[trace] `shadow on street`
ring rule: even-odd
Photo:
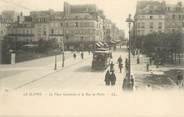
[[[86,65],[88,66],[83,66],[73,72],[91,72],[92,70],[90,65]]]

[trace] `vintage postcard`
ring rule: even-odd
[[[184,38],[184,1],[180,0],[0,0],[0,117],[184,117]]]

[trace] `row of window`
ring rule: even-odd
[[[175,11],[179,12],[183,10],[182,9],[181,7],[174,7],[176,8],[171,7],[167,7],[166,10],[169,11]]]
[[[40,18],[35,20],[38,22],[47,22],[48,20],[48,18]]]
[[[16,29],[11,29],[13,30],[9,30],[8,33],[15,34],[19,33],[20,34],[32,34],[33,33],[32,29],[24,29],[22,30],[18,29],[20,30]]]
[[[81,41],[87,40],[85,41],[90,41],[94,40],[94,37],[90,36],[85,37],[87,36],[74,36],[76,37],[72,37],[76,40]],[[71,38],[67,38],[65,39],[70,40]]]
[[[10,24],[0,23],[0,24],[0,28],[2,27],[6,27]]]
[[[76,19],[91,19],[93,17],[89,15],[78,15],[76,16],[71,16],[71,18]]]
[[[157,16],[152,15],[146,16],[148,15],[141,15],[136,18],[141,19],[152,19],[150,20],[155,19],[163,19],[164,17],[165,16],[159,15],[155,15]]]
[[[72,34],[95,34],[95,30],[91,29],[86,29],[82,30],[69,30],[65,31],[68,32]]]
[[[46,31],[47,30],[39,31],[38,30],[38,34],[41,35],[45,35],[45,36],[49,34],[63,34],[61,30],[57,30],[51,29],[50,32]]]
[[[157,30],[157,31],[149,29],[151,30],[147,31],[149,30],[137,30],[137,35],[145,35],[147,33],[153,33],[154,32],[163,33],[163,31],[161,30]]]
[[[163,27],[163,23],[161,22],[159,22],[156,24],[152,22],[149,22],[149,28],[154,28],[155,26],[159,28],[160,29],[164,28]],[[137,23],[137,28],[145,28],[146,26],[145,22],[141,22]]]
[[[66,29],[66,33],[69,34],[74,35],[72,34],[86,35],[95,35],[93,34],[98,35],[102,35],[101,32],[93,30],[89,30],[91,29],[87,30],[69,30],[71,31],[67,30]],[[49,34],[62,34],[62,32],[61,31],[57,31],[57,32],[53,29],[52,29]],[[45,36],[49,33],[46,31],[41,31],[43,32],[39,31],[38,34],[39,35],[45,35]]]
[[[179,20],[183,20],[184,19],[184,15],[178,14],[180,15],[172,14],[171,17],[173,20],[178,19]]]
[[[93,22],[67,22],[66,25],[66,27],[95,27],[95,23]]]
[[[153,16],[153,15],[150,15],[150,16],[144,16],[143,14],[142,16],[138,16],[139,19],[150,19],[150,20],[153,20],[153,19],[163,19],[164,18],[164,16],[160,15],[159,16]],[[179,19],[179,20],[183,20],[184,19],[184,15],[181,14],[172,14],[172,15],[168,15],[168,16],[170,16],[171,19]],[[166,16],[167,16],[167,15]]]

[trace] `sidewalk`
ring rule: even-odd
[[[44,69],[50,65],[51,66],[54,68],[54,66],[55,56],[48,56],[50,57],[46,57],[32,60],[19,63],[15,64],[10,64],[0,65],[0,79],[14,75],[16,75],[20,73],[32,70],[39,70]],[[65,58],[67,59],[71,57],[72,57],[72,56],[71,52],[66,52],[65,54]],[[62,55],[57,55],[57,60],[60,66],[62,59]]]
[[[146,64],[149,63],[149,59],[145,55],[141,55],[140,60],[140,64],[137,64],[136,62],[137,57],[132,57],[132,73],[134,74],[136,86],[137,87],[143,89],[141,88],[146,88],[148,84],[152,86],[152,88],[157,89],[162,89],[173,88],[177,88],[176,84],[170,77],[166,76],[165,76],[164,72],[173,69],[184,69],[182,66],[174,66],[176,67],[170,66],[159,66],[159,68],[155,68],[157,67],[154,65],[149,66],[149,73],[146,69]]]
[[[12,68],[25,67],[29,67],[36,66],[34,67],[43,66],[47,66],[47,65],[52,63],[53,61],[54,56],[47,56],[49,57],[44,57],[31,60],[21,62],[14,64],[0,64],[0,69],[8,68]],[[66,53],[65,51],[65,56],[66,58],[71,57],[72,57],[71,54],[70,50],[69,52],[68,50]],[[58,57],[63,55],[61,54],[56,56],[58,56]]]
[[[14,90],[18,89],[24,86],[29,84],[30,83],[35,82],[44,78],[49,75],[54,73],[57,72],[61,71],[62,69],[68,69],[66,68],[73,66],[71,65],[77,64],[83,61],[82,60],[79,56],[75,61],[73,57],[69,57],[71,58],[65,60],[65,67],[63,68],[61,66],[61,62],[58,62],[58,69],[56,70],[54,70],[54,64],[52,64],[45,66],[40,69],[35,69],[24,72],[22,72],[18,74],[8,77],[0,79],[1,88],[1,92],[7,91]],[[85,53],[84,59],[88,59],[92,54],[90,55],[87,53]]]

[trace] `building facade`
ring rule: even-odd
[[[157,33],[172,33],[179,32],[184,33],[184,8],[181,1],[176,4],[168,4],[164,1],[161,2],[157,1],[138,1],[136,10],[134,28],[136,36],[137,35],[145,35],[156,32]]]
[[[34,32],[34,24],[31,22],[25,22],[21,23],[15,23],[8,27],[8,32],[7,30],[6,38],[10,39],[11,40],[19,41],[21,42],[30,43],[34,41],[35,41]]]
[[[180,32],[184,33],[184,8],[181,2],[176,3],[178,4],[166,4],[166,8],[165,11],[166,9],[165,15],[166,19],[165,23],[166,27],[166,33],[171,33]]]
[[[152,33],[164,33],[165,31],[165,18],[166,20],[165,11],[165,4],[161,2],[155,1],[138,1],[136,10],[134,26],[135,32],[135,34],[139,36],[144,35],[146,35]]]
[[[4,38],[25,43],[35,43],[41,40],[56,40],[61,46],[61,42],[64,42],[65,47],[68,51],[68,49],[90,49],[90,50],[96,48],[96,43],[100,42],[101,43],[106,42],[107,40],[111,41],[115,40],[119,40],[119,36],[120,32],[116,25],[109,20],[106,19],[104,15],[102,10],[98,9],[95,4],[77,5],[72,5],[65,2],[64,5],[64,11],[55,11],[51,9],[42,11],[31,11],[29,16],[25,16],[21,13],[17,16],[14,15],[17,13],[5,11],[2,14],[5,18],[7,22],[10,22],[7,28],[0,28],[0,33],[5,33],[2,31],[6,30],[5,36]]]
[[[120,40],[119,39],[120,34],[122,37],[122,33],[121,35],[120,32],[116,25],[115,24],[110,21],[112,20],[106,19],[104,21],[104,41],[107,42]]]
[[[103,21],[105,17],[103,14],[103,12],[96,7],[97,6],[92,4],[88,5],[71,5],[67,3],[64,4],[64,8],[65,30],[65,43],[67,46],[67,48],[93,48],[95,42],[103,41],[104,37],[103,27]]]
[[[17,21],[17,19],[18,13],[14,11],[3,11],[0,16],[0,65],[2,62],[2,48],[3,50],[2,45],[2,41],[6,35],[7,34],[7,30],[8,26],[12,25],[13,23]]]
[[[18,17],[18,21],[10,25],[7,29],[8,30],[6,35],[6,39],[7,38],[18,41],[30,43],[34,42],[38,42],[40,40],[62,40],[63,36],[63,23],[62,19],[63,19],[62,12],[56,12],[52,10],[47,10],[49,11],[35,11],[30,13],[30,16],[25,16],[21,15]]]
[[[63,33],[63,12],[56,11],[52,10],[49,10],[45,11],[34,11],[30,13],[30,17],[32,17],[34,25],[35,25],[35,32],[36,30],[35,36],[36,40],[47,40],[55,38],[60,38]],[[58,36],[60,37],[57,37]]]

